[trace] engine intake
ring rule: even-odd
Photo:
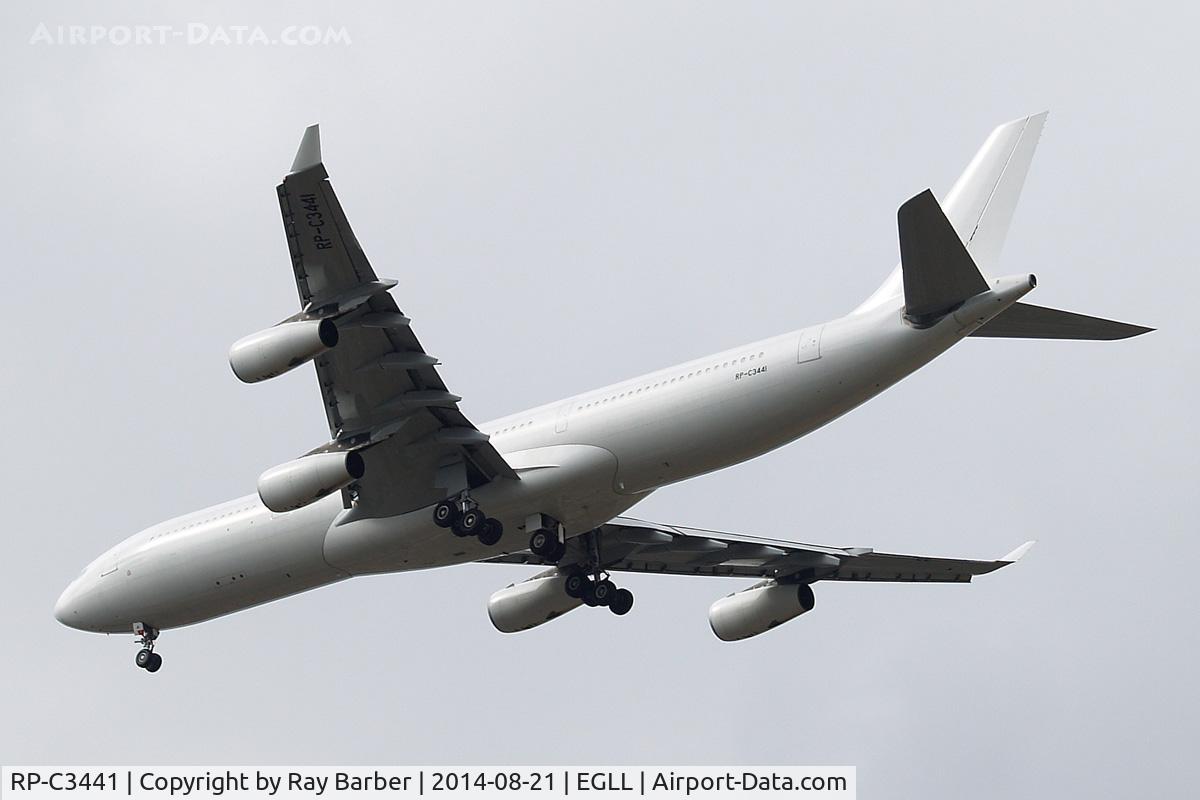
[[[242,338],[230,348],[229,361],[235,375],[244,382],[253,383],[280,375],[308,361],[336,345],[339,338],[338,329],[331,319],[285,322]]]
[[[709,609],[709,620],[714,634],[723,641],[735,641],[755,636],[811,610],[816,603],[811,587],[806,584],[778,584],[772,580],[717,600]]]
[[[564,586],[565,576],[556,569],[551,569],[526,580],[509,586],[494,593],[488,601],[488,614],[495,628],[503,633],[513,633],[529,629],[549,621],[581,605],[583,600],[568,596]]]
[[[267,470],[258,478],[257,487],[259,496],[265,506],[275,512],[291,511],[308,505],[352,483],[362,477],[365,471],[364,459],[358,452],[343,452],[308,455]]]

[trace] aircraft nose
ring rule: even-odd
[[[66,587],[56,602],[54,609],[54,618],[65,626],[81,630],[87,630],[81,615],[80,590],[79,581],[76,580]]]

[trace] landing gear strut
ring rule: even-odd
[[[436,504],[433,511],[433,522],[441,528],[450,528],[454,535],[460,537],[476,536],[484,546],[493,546],[499,542],[503,534],[503,525],[497,520],[486,515],[470,497],[465,491],[456,497],[444,500]]]
[[[137,642],[143,646],[135,658],[135,662],[138,667],[152,673],[157,672],[162,666],[162,657],[154,651],[154,645],[159,633],[157,629],[139,622],[133,624],[133,633],[138,637]]]

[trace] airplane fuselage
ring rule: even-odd
[[[473,537],[457,537],[433,523],[429,507],[385,518],[361,519],[344,509],[337,493],[299,510],[275,514],[253,494],[161,523],[132,536],[94,560],[62,595],[54,614],[71,627],[98,632],[130,632],[135,621],[161,629],[192,624],[357,575],[422,569],[474,561],[527,548],[524,526],[529,515],[543,512],[562,522],[568,537],[585,533],[619,515],[657,488],[750,459],[804,436],[871,398],[927,363],[1015,302],[1033,286],[1029,276],[993,281],[990,289],[928,327],[918,328],[905,320],[900,299],[832,321],[739,347],[481,425],[520,479],[497,479],[472,491],[472,497],[505,527],[501,543],[489,548]]]

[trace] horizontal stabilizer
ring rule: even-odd
[[[987,290],[987,285],[962,241],[931,191],[927,190],[902,204],[897,213],[906,316],[917,322],[931,320],[946,313],[967,299]]]
[[[971,336],[1008,338],[1094,340],[1117,340],[1133,337],[1155,329],[1151,328],[1022,303],[1016,303],[972,333]]]

